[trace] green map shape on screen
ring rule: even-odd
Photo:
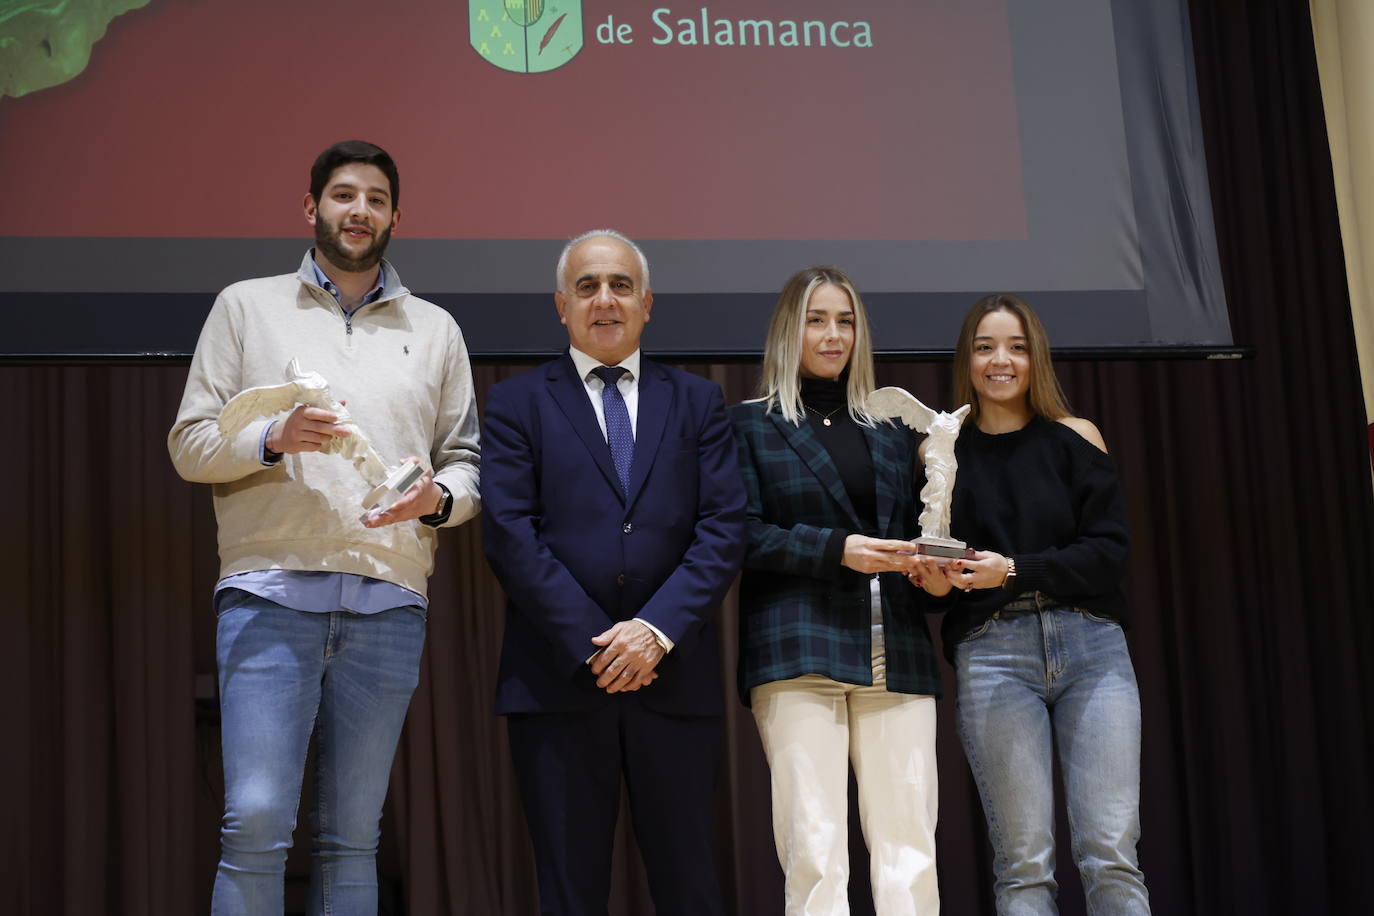
[[[572,60],[583,47],[582,0],[469,0],[470,46],[486,61],[505,70],[524,73],[539,73],[555,69]]]
[[[110,22],[123,13],[146,5],[150,0],[0,0],[0,97],[18,97],[67,82],[83,72],[89,61],[93,44],[104,36]]]

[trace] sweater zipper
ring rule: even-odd
[[[340,310],[345,320],[345,350],[351,351],[353,348],[353,316],[356,312],[351,314],[344,310],[341,303],[338,303]]]
[[[349,313],[343,309],[342,304],[336,301],[341,313],[345,320],[346,349],[352,349],[353,345],[353,317],[361,312],[366,308],[373,305],[377,305],[386,300],[380,299],[357,308],[353,313]]]

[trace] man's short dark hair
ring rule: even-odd
[[[324,150],[313,163],[310,173],[310,194],[317,204],[334,171],[342,166],[355,163],[373,165],[383,172],[390,184],[392,209],[399,205],[399,175],[395,163],[385,150],[369,142],[358,140],[337,142]]]

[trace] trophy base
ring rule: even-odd
[[[952,559],[973,559],[975,552],[967,546],[965,542],[953,539],[930,537],[921,537],[914,540],[917,555],[933,557],[939,566],[944,566]]]
[[[394,470],[383,483],[372,489],[362,500],[362,504],[366,511],[363,518],[378,514],[388,508],[424,474],[424,469],[419,463],[405,463]]]

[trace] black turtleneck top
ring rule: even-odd
[[[875,474],[867,441],[861,427],[849,416],[846,386],[848,381],[843,377],[839,380],[801,378],[801,393],[808,427],[830,455],[861,524],[858,531],[837,531],[828,553],[834,553],[837,545],[840,553],[834,559],[837,566],[845,537],[852,533],[877,536],[877,515]],[[823,417],[830,419],[830,426],[825,425]]]

